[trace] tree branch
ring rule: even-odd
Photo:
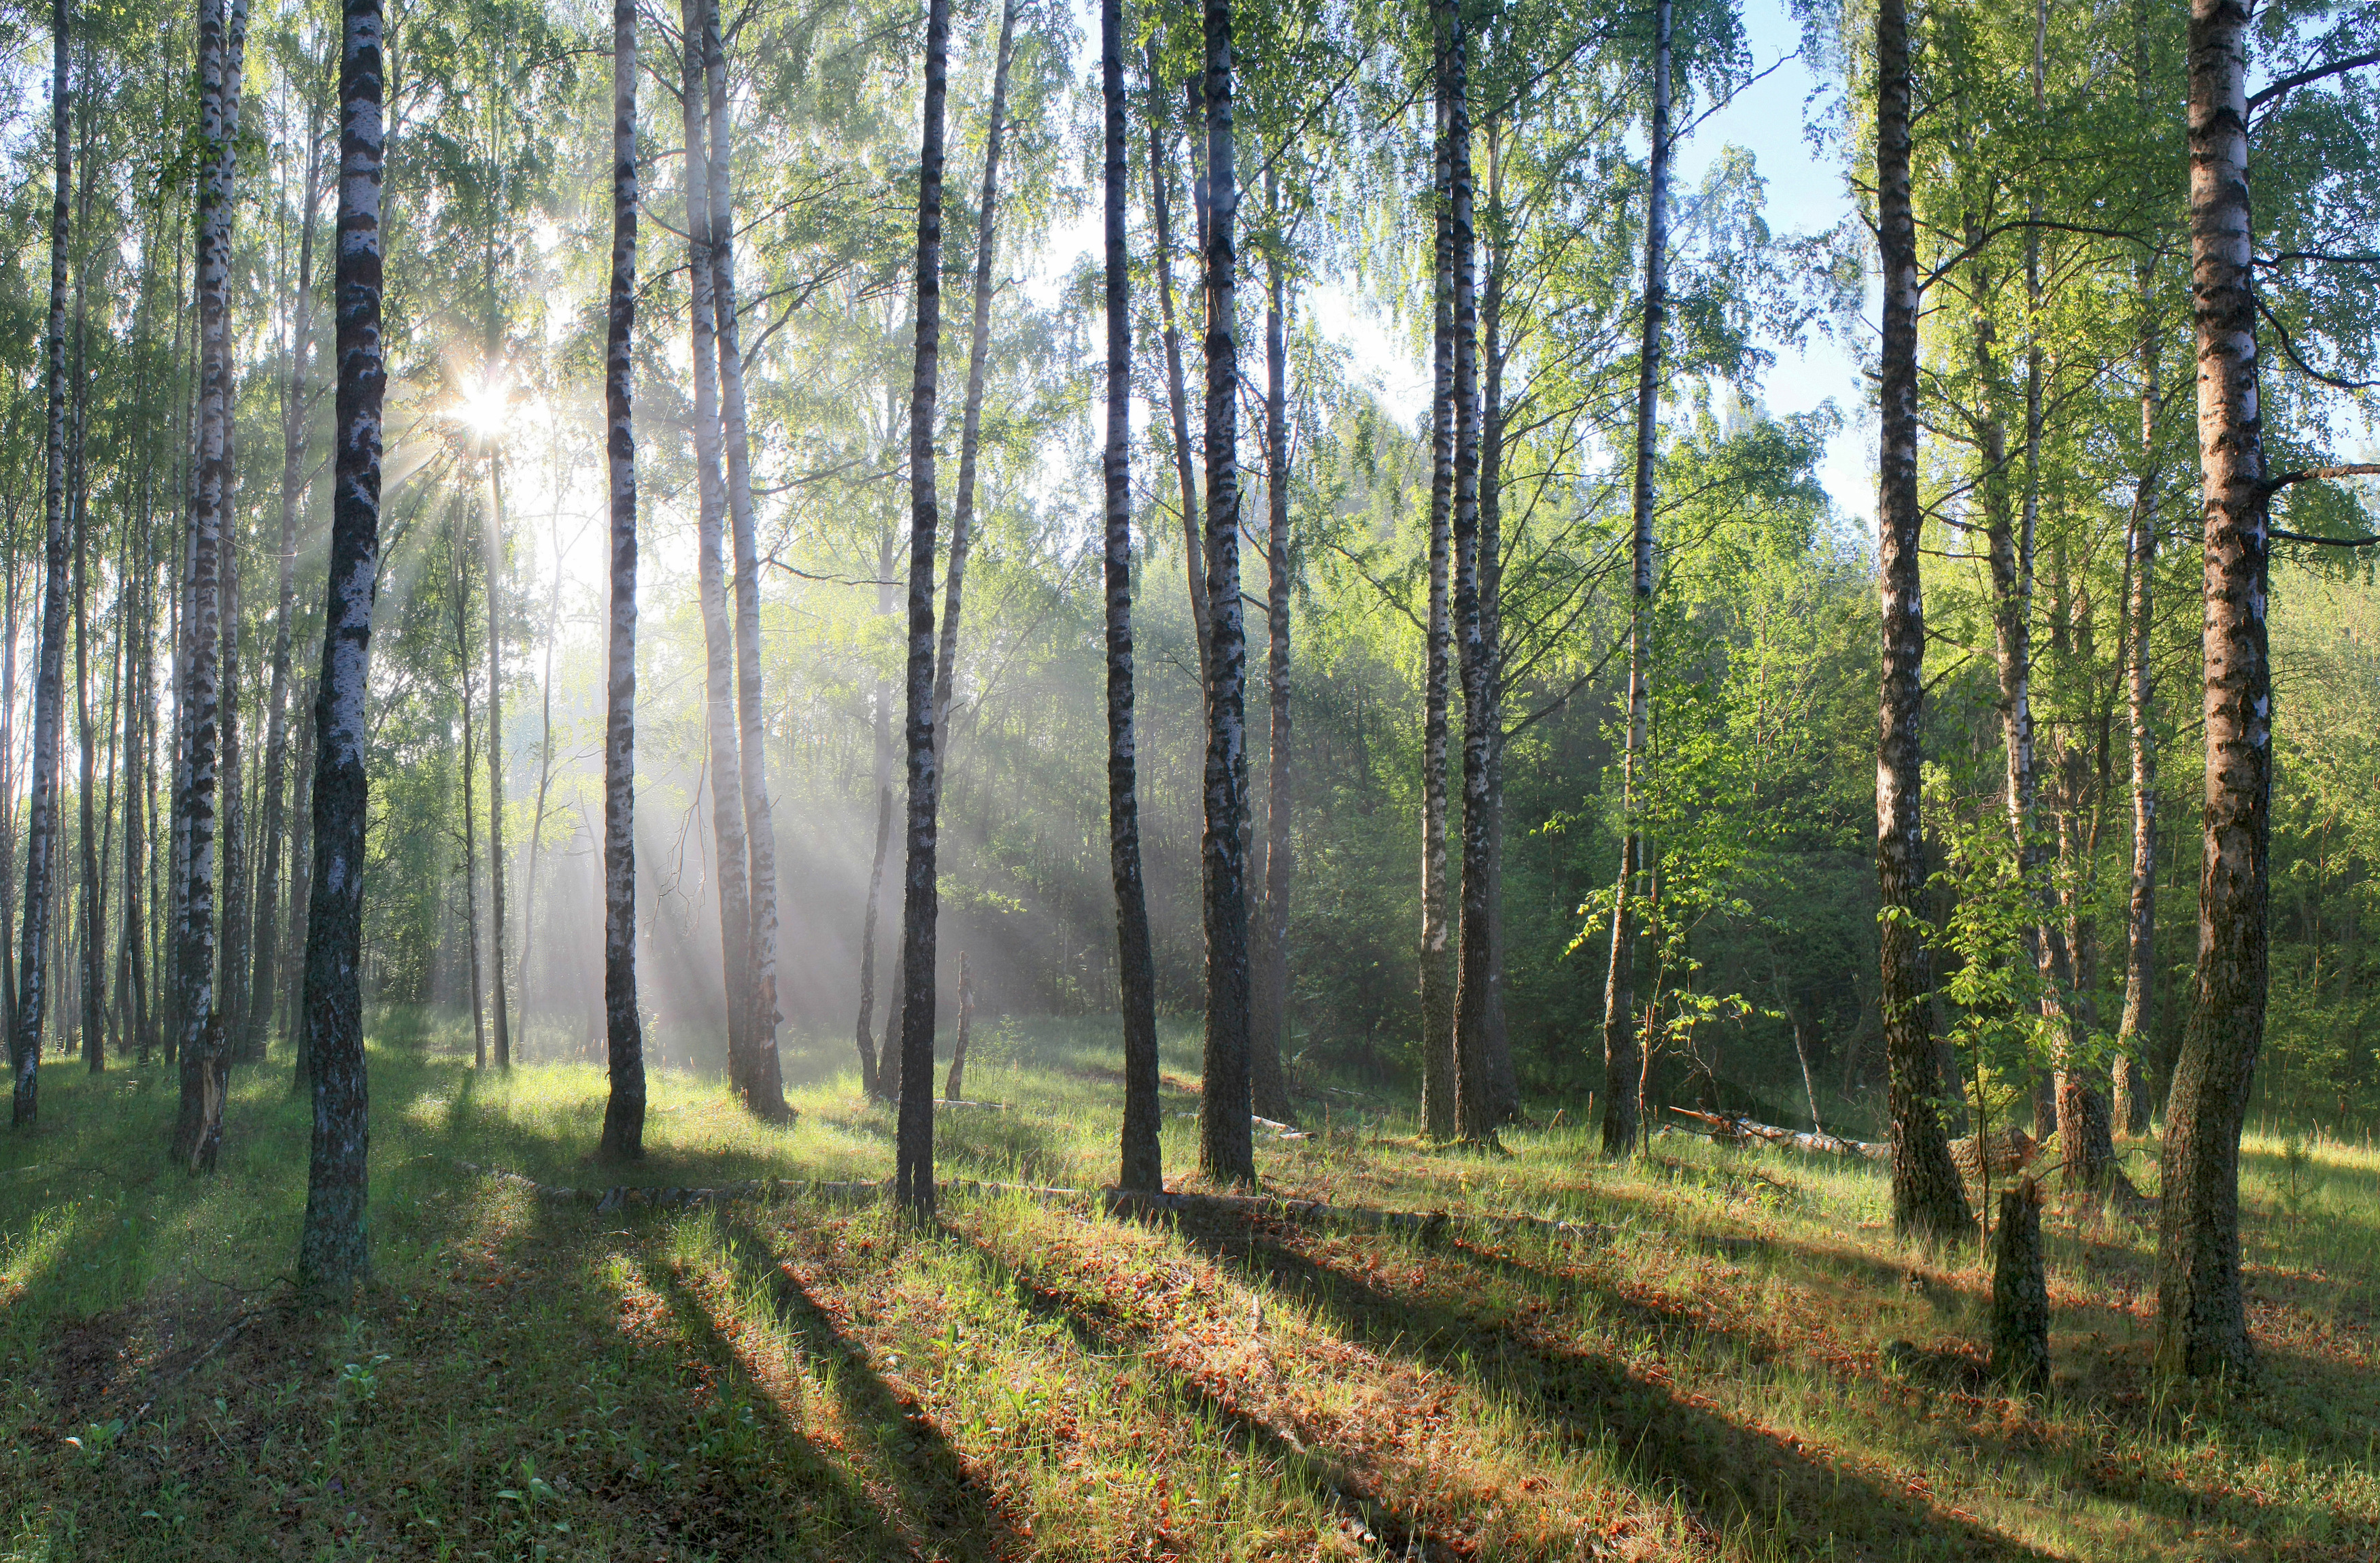
[[[2246,99],[2245,107],[2252,116],[2265,104],[2298,87],[2380,62],[2380,50],[2326,63],[2283,79],[2251,95]]]

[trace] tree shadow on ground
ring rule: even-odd
[[[1575,1437],[1609,1447],[1645,1487],[1666,1489],[1721,1533],[1747,1531],[1781,1548],[1828,1547],[1839,1557],[1859,1558],[2037,1559],[2049,1556],[1852,1469],[1819,1462],[1790,1442],[1687,1402],[1666,1386],[1635,1377],[1610,1358],[1483,1313],[1475,1306],[1392,1293],[1248,1227],[1183,1224],[1183,1239],[1234,1272],[1308,1301],[1342,1336],[1371,1349],[1413,1361],[1443,1375],[1469,1381]],[[1701,1325],[1702,1334],[1727,1334]]]
[[[921,1404],[881,1376],[865,1347],[845,1329],[833,1304],[820,1300],[810,1282],[792,1262],[782,1260],[767,1234],[743,1217],[722,1212],[720,1222],[746,1285],[764,1291],[774,1306],[777,1318],[804,1353],[820,1363],[849,1423],[873,1438],[892,1471],[906,1516],[933,1546],[955,1557],[998,1559],[1026,1550],[988,1498],[984,1486]]]

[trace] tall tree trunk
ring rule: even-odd
[[[200,131],[209,154],[201,167],[198,277],[200,368],[197,460],[184,699],[188,702],[183,910],[177,941],[180,1103],[173,1147],[173,1158],[196,1169],[212,1169],[219,1144],[227,1065],[216,995],[218,843],[216,826],[224,683],[220,658],[223,631],[222,559],[233,500],[230,438],[233,369],[228,332],[231,255],[230,238],[237,127],[234,80],[244,43],[245,0],[231,0],[228,27],[221,0],[204,0],[200,20]]]
[[[1491,119],[1488,134],[1490,155],[1487,230],[1488,265],[1481,309],[1482,372],[1479,553],[1479,587],[1482,636],[1488,658],[1481,722],[1488,739],[1488,974],[1483,1030],[1490,1067],[1498,1070],[1498,1094],[1509,1104],[1507,1114],[1517,1114],[1519,1103],[1506,1020],[1503,884],[1504,836],[1504,652],[1501,633],[1500,586],[1502,571],[1500,492],[1505,421],[1502,378],[1507,348],[1501,326],[1509,243],[1503,201],[1500,129]]]
[[[1493,739],[1487,718],[1490,656],[1481,615],[1479,531],[1480,441],[1475,246],[1475,195],[1468,91],[1469,31],[1459,3],[1450,7],[1449,75],[1449,134],[1454,263],[1456,453],[1453,527],[1455,626],[1464,712],[1463,843],[1455,1004],[1457,1132],[1464,1141],[1488,1144],[1518,1103],[1500,1100],[1486,1033],[1492,957],[1490,943],[1492,879],[1489,862],[1488,763]]]
[[[2243,0],[2192,0],[2188,31],[2190,214],[2204,540],[2204,694],[2206,759],[2195,1013],[2175,1066],[2162,1150],[2157,1358],[2165,1370],[2197,1376],[2246,1374],[2253,1362],[2240,1274],[2238,1180],[2240,1135],[2254,1064],[2263,1041],[2267,991],[2272,694],[2265,615],[2269,537],[2259,408],[2245,95],[2248,11]]]
[[[942,192],[950,0],[929,0],[916,254],[915,362],[910,409],[911,543],[909,571],[905,733],[907,791],[901,1007],[901,1081],[896,1135],[896,1198],[920,1221],[934,1214],[932,1069],[935,1015],[938,784],[933,694],[935,549],[939,524],[934,447],[940,341]]]
[[[1966,1202],[1936,1103],[1940,1085],[1920,962],[1919,920],[1924,888],[1919,814],[1924,627],[1918,556],[1923,519],[1918,489],[1917,328],[1921,292],[1910,180],[1911,85],[1905,0],[1879,0],[1876,40],[1878,113],[1876,176],[1884,304],[1880,368],[1879,573],[1882,644],[1876,857],[1880,904],[1879,940],[1895,1225],[1903,1236],[1926,1244],[1956,1244],[1970,1225]]]
[[[1657,0],[1652,104],[1648,128],[1648,182],[1644,296],[1633,459],[1628,718],[1622,765],[1622,855],[1617,877],[1603,1020],[1603,1047],[1607,1069],[1602,1130],[1605,1154],[1622,1155],[1633,1146],[1640,1130],[1634,1093],[1627,1086],[1643,1073],[1634,991],[1634,924],[1644,915],[1631,905],[1638,879],[1646,873],[1645,839],[1638,820],[1645,788],[1649,716],[1650,644],[1655,543],[1655,480],[1663,337],[1666,318],[1671,93],[1671,7],[1669,0]]]
[[[1434,172],[1435,239],[1433,280],[1434,347],[1431,501],[1426,659],[1419,971],[1423,1068],[1421,1112],[1425,1134],[1436,1139],[1451,1138],[1457,1131],[1457,1076],[1453,1019],[1456,977],[1448,898],[1446,834],[1451,617],[1451,537],[1455,458],[1453,250],[1450,112],[1447,75],[1449,9],[1444,0],[1433,5],[1437,129]]]
[[[238,1032],[245,1002],[250,907],[248,865],[249,828],[245,765],[239,719],[243,693],[240,652],[243,623],[240,519],[237,498],[237,349],[225,310],[224,399],[221,411],[224,481],[218,564],[222,645],[218,688],[220,825],[216,881],[220,906],[219,960],[210,1044],[218,1054],[215,1068],[226,1088],[232,1040]],[[228,11],[225,76],[226,245],[235,192],[232,174],[242,118],[248,0],[233,0]]]
[[[488,476],[490,507],[484,532],[488,735],[487,739],[490,800],[489,825],[491,1009],[495,1067],[508,1070],[512,1060],[505,952],[506,910],[503,823],[504,808],[503,760],[504,745],[502,707],[501,616],[503,571],[503,536],[506,527],[499,453],[490,450]]]
[[[471,661],[468,641],[468,551],[459,521],[451,528],[449,537],[452,604],[462,721],[460,778],[463,795],[461,810],[465,855],[466,928],[470,1008],[475,1044],[474,1068],[485,1068],[489,1060],[478,890],[478,850],[476,788],[477,760],[471,688]]]
[[[888,681],[880,675],[875,681],[872,698],[876,812],[870,873],[862,924],[859,1004],[855,1034],[865,1096],[886,1096],[872,1033],[876,995],[877,946],[882,879],[891,835],[893,806],[892,725],[892,695]],[[889,616],[892,610],[891,578],[895,540],[889,528],[880,537],[878,559],[878,616]],[[885,1036],[887,1060],[896,1056],[893,1034],[898,1026],[888,1025]]]
[[[605,354],[608,436],[611,560],[604,778],[604,1003],[609,1085],[600,1154],[630,1160],[641,1156],[646,1086],[636,979],[634,788],[638,537],[635,442],[632,408],[638,197],[637,153],[637,0],[613,0],[613,245]]]
[[[2147,1133],[2152,1102],[2140,1068],[2153,1026],[2155,971],[2155,910],[2157,788],[2153,675],[2150,644],[2154,628],[2154,580],[2157,552],[2157,484],[2161,480],[2155,446],[2155,419],[2161,394],[2158,330],[2150,295],[2150,263],[2144,260],[2138,270],[2143,315],[2139,348],[2142,462],[2127,531],[2126,663],[2132,816],[2130,895],[2128,903],[2125,999],[2114,1067],[2115,1120],[2128,1135]]]
[[[255,960],[241,1052],[261,1058],[273,1018],[283,954],[280,912],[281,849],[287,824],[285,795],[288,773],[287,713],[295,610],[295,558],[306,483],[303,475],[308,401],[306,373],[311,343],[313,247],[321,191],[320,127],[316,114],[310,109],[305,197],[291,328],[291,368],[283,411],[284,459],[280,488],[280,518],[275,624],[266,716],[263,792],[256,894]]]
[[[1101,0],[1106,344],[1106,424],[1103,454],[1110,867],[1116,899],[1119,994],[1124,1044],[1124,1095],[1118,1185],[1129,1191],[1162,1189],[1160,1085],[1154,1007],[1153,959],[1143,875],[1138,810],[1132,611],[1129,421],[1131,365],[1130,263],[1126,217],[1127,157],[1122,0]],[[1179,353],[1168,303],[1167,334],[1180,421]]]
[[[88,258],[75,278],[74,359],[68,495],[74,552],[72,604],[76,683],[75,698],[79,758],[78,920],[79,926],[79,1019],[84,1060],[91,1073],[104,1070],[105,1051],[103,878],[98,851],[97,743],[92,715],[89,625],[91,523],[86,458],[89,372],[86,283]],[[91,148],[87,116],[77,223],[88,233],[91,214]]]
[[[323,652],[315,703],[316,751],[312,794],[313,848],[305,969],[305,1049],[310,1054],[313,1105],[309,1197],[299,1245],[299,1277],[307,1289],[332,1294],[349,1289],[366,1275],[368,1106],[359,983],[361,902],[367,819],[366,711],[371,612],[378,571],[382,403],[381,201],[383,165],[382,17],[379,0],[345,0],[341,63],[341,167],[335,281],[338,372],[334,444],[334,488]]]
[[[698,477],[699,604],[705,629],[707,722],[710,753],[707,768],[716,854],[730,1083],[739,1099],[751,1100],[752,1072],[749,1037],[751,930],[750,869],[735,696],[735,646],[729,616],[722,531],[725,498],[719,409],[716,273],[710,257],[714,237],[710,212],[707,47],[704,43],[706,0],[683,0],[683,120],[686,153],[684,180],[690,270],[690,319],[694,390],[694,440]]]
[[[998,180],[1009,79],[1016,0],[1004,0],[987,130],[987,149],[980,200],[968,361],[956,488],[951,523],[943,610],[940,625],[934,690],[938,763],[946,764],[965,577],[971,543],[979,449],[981,409],[989,360],[989,324],[997,243]]]
[[[777,993],[778,914],[775,835],[767,775],[758,560],[744,378],[733,258],[732,146],[719,0],[706,0],[704,31],[708,87],[710,260],[720,380],[722,428],[733,550],[738,775],[748,857],[748,923],[744,1032],[749,1056],[742,1091],[748,1107],[768,1121],[782,1121],[790,1114],[783,1098],[776,1031],[781,1020]]]
[[[1234,158],[1232,0],[1205,0],[1205,104],[1207,118],[1206,347],[1207,563],[1211,645],[1203,843],[1208,993],[1200,1121],[1202,1173],[1215,1181],[1251,1185],[1256,1179],[1250,1114],[1249,959],[1244,834],[1248,816],[1245,719],[1245,645],[1238,554],[1241,521],[1237,453],[1238,336],[1236,306],[1238,194]]]
[[[67,586],[66,516],[67,374],[66,336],[71,171],[68,8],[66,0],[54,0],[52,98],[55,161],[49,313],[45,345],[47,373],[47,451],[44,501],[44,592],[38,656],[22,941],[16,1007],[11,1016],[12,1127],[26,1128],[36,1122],[52,898],[58,825],[58,775]]]
[[[1170,132],[1167,128],[1157,43],[1152,36],[1146,49],[1152,221],[1155,228],[1155,256],[1167,374],[1168,406],[1180,495],[1188,588],[1202,695],[1210,683],[1210,617],[1184,370],[1171,262],[1173,250],[1171,217]]]
[[[1261,925],[1251,1005],[1252,1101],[1257,1111],[1281,1121],[1294,1117],[1281,1057],[1289,1007],[1288,941],[1290,885],[1293,875],[1292,786],[1290,495],[1291,463],[1287,413],[1286,306],[1281,236],[1277,230],[1266,249],[1268,383],[1266,399],[1267,498],[1269,765]],[[1269,204],[1279,222],[1280,204],[1275,176],[1267,172]]]

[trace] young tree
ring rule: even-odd
[[[1432,453],[1423,758],[1420,980],[1423,1068],[1421,1111],[1425,1133],[1437,1139],[1457,1134],[1457,1075],[1453,1015],[1456,976],[1449,905],[1446,836],[1451,622],[1451,530],[1455,466],[1453,232],[1450,82],[1447,62],[1451,15],[1445,0],[1432,7],[1437,128],[1433,186],[1435,237],[1433,276],[1434,358]]]
[[[1154,1009],[1154,972],[1142,872],[1137,791],[1132,616],[1129,422],[1131,353],[1130,275],[1125,189],[1127,176],[1122,0],[1101,0],[1106,340],[1106,435],[1103,456],[1110,862],[1116,900],[1120,997],[1124,1040],[1124,1102],[1118,1183],[1123,1190],[1161,1190],[1160,1076]]]
[[[613,0],[613,246],[605,353],[612,559],[608,624],[604,791],[604,999],[609,1082],[601,1154],[618,1160],[641,1156],[646,1089],[636,976],[634,788],[638,540],[635,444],[632,403],[638,191],[637,152],[637,0]]]
[[[367,1273],[368,1103],[359,980],[362,895],[367,817],[367,701],[371,616],[378,575],[382,405],[385,383],[381,330],[383,41],[381,0],[344,0],[340,80],[341,156],[335,275],[337,378],[334,439],[334,488],[322,663],[315,704],[316,751],[312,804],[313,854],[305,970],[305,1047],[310,1055],[313,1108],[308,1202],[299,1242],[298,1275],[307,1289],[333,1295],[351,1289]]]
[[[933,445],[938,387],[942,200],[950,0],[929,0],[916,261],[915,362],[910,409],[911,543],[909,569],[905,734],[907,792],[901,1007],[901,1082],[896,1131],[896,1197],[917,1219],[929,1219],[935,1211],[932,1079],[936,964],[938,775],[933,697],[935,548],[939,521]]]
[[[1237,454],[1238,338],[1236,307],[1238,195],[1234,160],[1232,0],[1204,0],[1205,98],[1207,119],[1206,331],[1207,593],[1211,622],[1203,841],[1208,997],[1200,1117],[1201,1170],[1214,1180],[1251,1185],[1256,1179],[1250,1113],[1249,960],[1244,830],[1247,816],[1245,716],[1245,646],[1238,555],[1241,520]]]
[[[748,1108],[770,1122],[787,1117],[776,1040],[778,928],[776,845],[767,771],[759,624],[759,573],[744,371],[734,267],[731,143],[725,58],[718,0],[704,0],[703,32],[708,91],[710,257],[720,376],[721,431],[733,548],[737,753],[748,861],[749,925],[743,1024],[747,1056],[741,1089]]]
[[[42,1044],[58,829],[58,771],[63,710],[67,590],[67,299],[71,179],[68,0],[53,0],[52,102],[55,168],[51,222],[49,314],[45,337],[47,440],[44,499],[44,586],[37,665],[31,781],[25,865],[25,912],[9,1041],[12,1075],[12,1127],[28,1128],[37,1120],[39,1061]]]
[[[1876,190],[1883,299],[1880,385],[1879,580],[1882,634],[1881,731],[1876,767],[1879,938],[1895,1224],[1903,1235],[1926,1244],[1961,1242],[1970,1225],[1966,1202],[1936,1103],[1940,1082],[1920,967],[1920,906],[1925,879],[1920,852],[1920,728],[1925,632],[1918,564],[1923,516],[1918,489],[1918,316],[1922,295],[1911,188],[1911,89],[1906,6],[1902,0],[1879,0],[1876,27],[1877,112]]]

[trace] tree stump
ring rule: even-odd
[[[2028,1176],[2000,1196],[1994,1244],[1990,1372],[2018,1394],[2046,1389],[2049,1381],[2048,1319],[2041,1226],[2042,1196],[2038,1183]]]

